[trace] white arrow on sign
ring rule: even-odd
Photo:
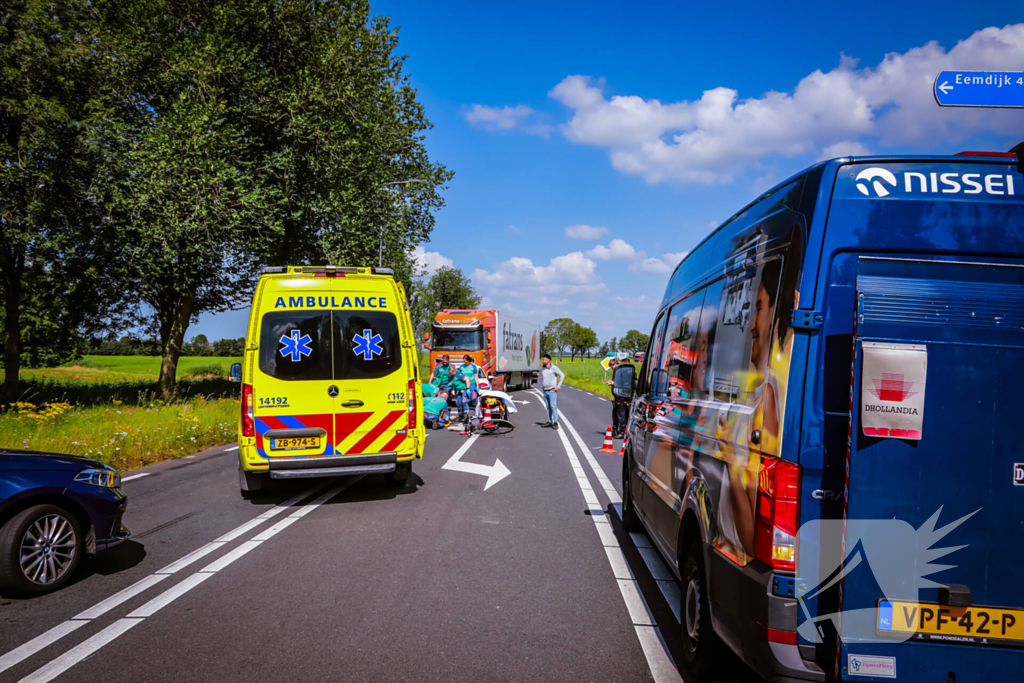
[[[460,459],[480,436],[475,433],[460,447],[442,467],[444,469],[470,473],[487,477],[484,491],[512,473],[496,458],[494,466],[487,466],[478,464],[462,462]]]
[[[948,94],[950,90],[954,89],[954,86],[949,86],[948,81],[944,81],[941,85],[938,86],[938,89],[942,91],[944,94]]]

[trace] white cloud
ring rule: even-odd
[[[508,231],[514,234],[520,234],[522,233],[522,229],[517,227],[513,224],[509,224],[506,228]]]
[[[624,173],[643,176],[650,183],[671,179],[704,183],[728,182],[735,174],[770,155],[792,156],[853,142],[864,136],[875,138],[881,146],[913,144],[925,146],[959,142],[971,134],[989,132],[1008,136],[1020,134],[1019,113],[1008,110],[938,108],[934,101],[932,87],[936,72],[968,65],[977,70],[1001,70],[1009,64],[1024,64],[1024,24],[980,30],[947,51],[935,41],[903,53],[889,53],[878,66],[858,69],[856,61],[843,56],[838,67],[827,72],[815,71],[802,79],[790,93],[770,91],[757,98],[739,99],[737,91],[724,86],[705,91],[699,100],[667,103],[635,96],[605,97],[603,80],[580,75],[568,76],[548,94],[574,111],[561,131],[569,141],[607,148],[614,167]]]
[[[442,267],[453,267],[453,261],[437,252],[427,252],[424,247],[421,245],[416,247],[413,252],[413,257],[419,269],[423,271],[425,276],[430,276]]]
[[[870,155],[870,151],[862,143],[852,140],[843,140],[824,148],[818,157],[818,161],[826,160],[840,157],[857,156],[865,156]]]
[[[531,303],[552,303],[560,297],[605,289],[605,284],[596,276],[596,263],[582,252],[577,251],[551,259],[547,266],[534,265],[530,258],[514,257],[501,263],[492,271],[476,268],[471,277],[477,285],[486,292],[517,297],[531,297]]]
[[[608,235],[608,228],[601,226],[591,226],[582,224],[569,226],[564,229],[564,236],[571,239],[579,239],[584,240],[599,239],[604,236]]]
[[[466,120],[471,124],[488,131],[519,129],[527,133],[546,136],[552,131],[552,126],[537,122],[538,114],[530,107],[525,105],[494,107],[478,104],[473,104],[465,115]]]
[[[661,258],[647,258],[642,260],[630,267],[630,270],[640,270],[645,272],[658,273],[668,273],[672,272],[681,260],[686,256],[688,252],[681,252],[677,253],[669,253],[663,254]]]
[[[642,259],[646,256],[645,252],[636,250],[633,246],[621,239],[617,238],[610,241],[609,246],[599,245],[585,253],[588,257],[599,260],[608,261],[633,262]]]

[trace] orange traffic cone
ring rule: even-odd
[[[617,453],[614,449],[612,434],[612,427],[613,426],[609,425],[606,432],[603,445],[599,452],[604,453]]]
[[[620,456],[624,456],[625,452],[625,447],[628,437],[628,435],[624,437],[622,441],[622,445],[621,449],[618,454]]]
[[[485,407],[484,421],[483,426],[488,428],[493,427],[492,416],[490,408],[488,403]]]

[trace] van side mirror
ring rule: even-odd
[[[230,381],[234,383],[242,383],[242,365],[239,363],[234,363],[230,366],[230,370],[229,377]]]
[[[615,370],[613,377],[613,383],[612,392],[616,397],[625,398],[630,398],[633,392],[635,383],[636,373],[635,367],[631,365],[620,365]]]

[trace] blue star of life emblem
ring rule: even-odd
[[[283,357],[289,357],[294,362],[300,361],[302,357],[312,354],[312,349],[310,345],[312,340],[309,334],[299,337],[300,331],[294,329],[290,335],[283,335],[279,340],[283,347],[279,351]]]
[[[357,356],[361,354],[364,360],[372,360],[375,356],[383,353],[382,338],[379,334],[374,335],[372,330],[366,329],[362,335],[357,335],[352,339],[355,346],[353,351]]]

